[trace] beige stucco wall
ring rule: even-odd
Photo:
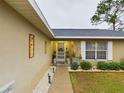
[[[117,60],[118,61],[122,59],[124,59],[124,40],[113,40],[113,60]]]
[[[81,53],[81,43],[80,42],[82,41],[76,40],[74,42],[73,40],[74,51],[75,57],[79,57]]]
[[[58,41],[51,41],[51,43],[52,55],[56,50],[56,42]]]
[[[50,64],[50,58],[51,60],[50,51],[50,40],[44,35],[34,27],[27,21],[22,17],[6,4],[1,1],[3,0],[0,0],[0,85],[2,85],[12,80],[16,80],[15,88],[13,93],[31,93],[33,89],[38,82],[41,77],[42,77],[44,73],[48,68]],[[31,59],[29,59],[29,50],[28,52],[29,45],[28,47],[29,41],[29,33],[34,34],[35,36],[35,54],[33,58]],[[47,41],[48,43],[48,50],[46,55],[44,52],[44,42]]]

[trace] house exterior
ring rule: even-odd
[[[49,67],[51,62],[51,56],[50,39],[53,38],[52,32],[51,32],[49,27],[43,16],[39,11],[37,6],[35,2],[35,0],[0,0],[0,44],[1,42],[0,51],[0,86],[1,86],[13,80],[17,81],[16,82],[15,84],[13,93],[32,93],[32,91]],[[44,47],[47,42],[47,50],[45,53],[45,47]],[[32,42],[34,47],[31,46]],[[33,39],[29,40],[29,37]],[[34,6],[35,8],[37,10],[34,10]],[[31,47],[31,49],[28,48]]]
[[[42,78],[44,74],[51,64],[52,60],[52,55],[55,54],[57,62],[65,62],[67,58],[71,57],[75,57],[79,58],[80,57],[84,60],[88,60],[94,62],[94,61],[109,60],[113,60],[118,61],[124,58],[124,32],[116,32],[109,30],[87,29],[51,29],[48,24],[39,8],[36,3],[35,0],[0,0],[0,41],[1,45],[0,50],[0,85],[2,85],[12,80],[16,80],[16,85],[13,93],[31,93],[33,89],[41,78]]]
[[[109,61],[113,60],[115,61],[119,61],[123,59],[124,59],[124,52],[123,54],[124,46],[124,32],[122,31],[116,31],[101,29],[52,29],[54,34],[56,38],[59,42],[60,43],[59,39],[60,40],[63,40],[67,41],[63,43],[65,43],[64,49],[69,52],[69,56],[74,55],[76,57],[82,57],[82,60],[86,60],[91,62],[98,61]],[[55,48],[57,45],[55,43],[57,41],[53,41],[54,43],[53,45],[55,50]]]

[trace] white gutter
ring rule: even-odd
[[[47,21],[42,13],[42,12],[39,7],[36,1],[34,0],[28,0],[29,2],[32,6],[41,19],[43,20],[44,24],[45,24],[52,35],[54,38],[54,35]]]
[[[120,37],[110,36],[112,37],[108,36],[105,37],[101,36],[55,36],[56,39],[124,39],[124,37]]]

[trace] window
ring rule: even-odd
[[[107,46],[107,42],[97,42],[97,54],[96,52],[97,56],[97,59],[106,59],[107,57],[107,49],[108,51]]]
[[[95,59],[95,42],[86,42],[86,59]]]
[[[107,42],[86,42],[86,59],[107,59],[107,49],[108,51],[107,46],[108,46]]]

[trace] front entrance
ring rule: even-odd
[[[52,54],[53,61],[56,65],[56,63],[60,63],[65,64],[66,63],[70,63],[70,60],[68,59],[72,59],[71,58],[74,54],[74,46],[73,41],[53,41],[51,42]]]
[[[56,57],[58,62],[65,62],[66,57],[66,53],[65,42],[59,41],[61,42],[57,42],[56,53]]]

